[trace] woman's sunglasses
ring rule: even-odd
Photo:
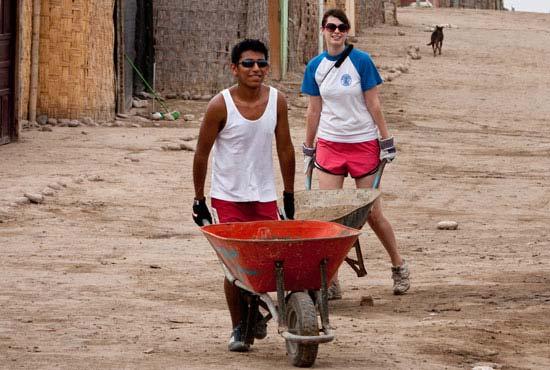
[[[239,64],[246,68],[253,68],[255,63],[256,64],[257,64],[259,68],[264,68],[269,66],[269,64],[267,60],[263,59],[256,60],[250,59],[246,59],[238,63]]]
[[[350,28],[350,26],[344,23],[337,25],[333,23],[327,23],[323,28],[331,32],[333,32],[337,29],[341,32],[343,33],[348,31]]]

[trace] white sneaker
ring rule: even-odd
[[[410,287],[410,273],[409,268],[407,263],[403,260],[402,266],[393,267],[391,268],[392,272],[392,278],[394,282],[393,287],[393,291],[395,295],[400,295],[405,293]]]
[[[228,347],[229,351],[236,352],[245,352],[249,351],[250,347],[251,346],[247,344],[243,341],[240,324],[238,326],[233,329],[229,342]]]

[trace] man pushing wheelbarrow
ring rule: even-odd
[[[263,339],[266,335],[266,323],[271,319],[277,320],[279,333],[286,341],[287,352],[292,363],[297,366],[312,366],[316,357],[318,344],[328,342],[334,338],[328,320],[329,285],[352,245],[356,245],[359,231],[348,227],[360,228],[366,220],[357,225],[349,220],[367,217],[378,196],[378,191],[355,194],[356,201],[363,203],[358,208],[353,200],[350,208],[344,207],[342,218],[336,216],[337,223],[321,221],[280,221],[274,177],[272,145],[274,136],[284,187],[282,200],[284,219],[294,220],[294,189],[295,157],[289,129],[286,99],[274,88],[263,84],[269,68],[267,47],[258,40],[247,39],[234,46],[231,55],[231,71],[238,84],[220,92],[209,102],[200,131],[193,166],[195,197],[193,205],[193,220],[199,225],[221,261],[225,271],[224,290],[233,325],[227,349],[237,352],[247,352],[255,339]],[[204,189],[209,156],[213,147],[214,151],[212,162],[211,202],[214,218],[206,204]],[[277,292],[277,305],[273,304],[268,292]],[[338,197],[342,195],[337,192],[326,195],[325,201],[332,195]],[[322,321],[319,329],[317,320],[317,309]],[[406,266],[398,266],[399,274],[403,273]],[[260,312],[260,306],[268,313],[264,316]],[[401,294],[408,288],[408,270],[406,285]]]
[[[295,160],[288,122],[287,103],[284,96],[274,88],[263,84],[269,68],[267,47],[260,41],[247,39],[234,46],[231,55],[231,71],[238,83],[216,95],[209,103],[200,130],[193,166],[193,177],[195,192],[193,207],[193,219],[200,227],[212,222],[212,217],[206,204],[204,187],[210,150],[214,148],[212,164],[211,205],[220,223],[268,220],[278,220],[277,197],[273,170],[272,145],[274,136],[284,185],[283,199],[286,218],[294,219],[294,188]],[[245,292],[225,278],[224,289],[231,317],[233,328],[228,347],[230,351],[242,352],[250,350],[242,337],[242,321],[250,308]],[[256,329],[256,338],[260,339],[266,336],[265,323],[261,323]]]

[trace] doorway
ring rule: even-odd
[[[14,1],[10,0],[0,0],[0,145],[10,143],[15,135],[14,95],[15,65],[14,59],[15,51],[15,22],[16,18]]]

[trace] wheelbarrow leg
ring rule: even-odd
[[[286,309],[285,294],[284,284],[284,280],[283,261],[276,261],[275,264],[276,275],[277,293],[278,308],[279,318],[279,331],[287,331]]]
[[[254,342],[257,320],[258,322],[258,312],[259,300],[258,296],[250,294],[245,291],[244,304],[244,310],[245,320],[243,321],[244,327],[242,328],[244,340],[246,344],[252,345]]]
[[[321,319],[322,329],[325,333],[329,326],[329,320],[328,297],[328,290],[327,267],[328,262],[326,258],[321,261],[320,265],[321,279],[321,286],[319,307],[319,311]]]
[[[358,277],[362,277],[367,275],[366,269],[360,246],[359,240],[358,239],[354,245],[356,251],[357,259],[358,260],[354,260],[348,257],[347,256],[345,260],[356,273]],[[380,163],[376,172],[375,175],[372,186],[373,189],[378,189],[380,185],[382,175],[385,167],[388,162],[385,158]],[[369,208],[368,212],[370,212],[372,205]],[[349,225],[352,227],[356,227],[358,226],[353,226]]]
[[[360,245],[359,240],[357,240],[354,245],[356,253],[357,259],[358,260],[353,260],[352,258],[346,257],[345,260],[356,273],[358,277],[362,277],[367,275],[367,273]]]

